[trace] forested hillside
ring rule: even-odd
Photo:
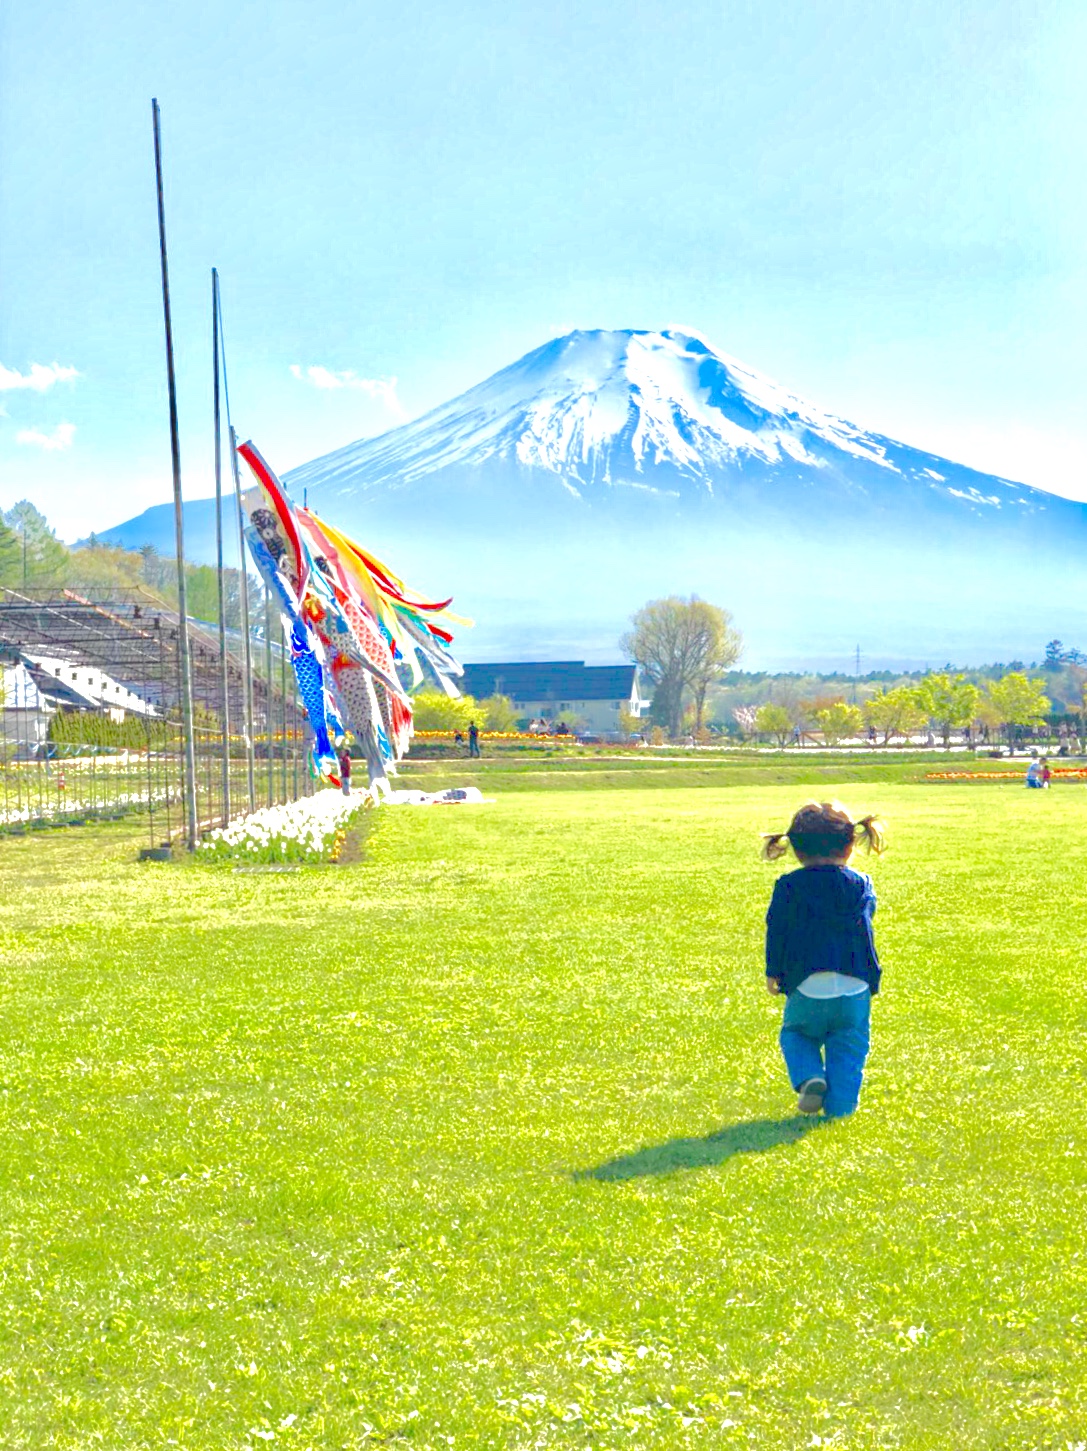
[[[177,569],[175,560],[162,557],[149,545],[135,551],[101,543],[92,535],[87,544],[71,549],[58,539],[39,510],[27,500],[0,514],[0,585],[15,588],[65,587],[75,590],[127,589],[139,586],[148,589],[167,604],[177,607]],[[203,620],[218,623],[218,598],[216,572],[210,565],[186,565],[188,615]],[[240,572],[236,569],[224,570],[226,624],[231,627],[240,626]],[[251,577],[251,598],[257,598],[258,582]]]

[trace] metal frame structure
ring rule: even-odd
[[[152,707],[127,731],[141,736],[140,745],[110,746],[93,739],[109,732],[87,727],[88,740],[42,740],[42,722],[16,700],[0,717],[0,830],[26,830],[38,825],[137,812],[146,816],[151,846],[186,834],[186,746],[184,729],[181,616],[143,588],[78,592],[66,589],[0,589],[0,660],[10,666],[24,657],[48,657],[108,675]],[[307,763],[310,732],[279,642],[257,634],[258,649],[247,648],[236,631],[223,654],[215,629],[188,620],[188,647],[192,696],[192,774],[198,835],[229,820],[231,800],[248,805],[248,773],[252,754],[260,796],[270,804],[314,787]],[[251,740],[224,730],[225,721],[245,721],[250,698],[263,729]],[[261,674],[246,672],[245,659],[275,662]]]

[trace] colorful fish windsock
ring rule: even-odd
[[[411,670],[413,686],[425,679],[419,656],[448,694],[460,695],[452,679],[463,672],[447,648],[453,637],[447,623],[471,624],[447,612],[452,600],[430,601],[410,590],[385,564],[338,530],[306,509],[299,513],[300,527],[305,531],[312,530],[324,540],[326,559],[345,593],[355,597],[360,606],[375,620],[396,654]]]
[[[336,739],[350,728],[366,756],[371,785],[388,787],[387,777],[408,748],[413,731],[411,702],[400,675],[409,672],[413,687],[430,675],[451,697],[460,695],[454,679],[464,672],[450,651],[450,623],[471,624],[447,612],[452,600],[430,601],[414,592],[375,556],[307,509],[295,510],[277,477],[251,442],[238,448],[257,482],[241,499],[250,524],[245,534],[260,574],[276,596],[292,641],[292,662],[314,734],[314,760],[319,775],[337,781]]]
[[[381,718],[376,704],[375,687],[386,688],[385,681],[390,681],[389,688],[399,694],[401,690],[387,646],[370,621],[348,601],[341,605],[330,582],[322,572],[323,559],[316,559],[303,608],[310,625],[324,647],[330,684],[342,714],[360,743],[369,769],[371,787],[388,788],[388,775],[395,772],[395,761],[404,751],[395,751],[381,733]],[[362,643],[368,632],[375,637],[368,651]],[[356,622],[348,618],[351,611],[360,617]],[[409,717],[411,705],[405,702]]]
[[[252,491],[242,498],[251,525],[261,536],[289,584],[294,597],[300,606],[304,595],[309,569],[308,557],[303,547],[294,510],[281,484],[252,442],[246,442],[237,449],[255,477],[262,496],[262,505],[253,500],[254,508],[245,504]]]
[[[238,450],[257,480],[257,486],[242,493],[242,506],[249,522],[246,534],[250,552],[263,581],[276,598],[291,644],[291,660],[299,691],[313,734],[312,755],[317,776],[339,784],[338,759],[329,729],[338,727],[338,722],[330,721],[326,697],[327,684],[320,656],[321,644],[307,624],[302,606],[309,574],[309,561],[301,541],[292,505],[277,479],[253,445],[246,443]]]

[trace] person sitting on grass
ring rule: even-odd
[[[857,1108],[869,1045],[870,1000],[879,990],[881,973],[871,925],[877,902],[870,878],[847,865],[858,839],[877,854],[885,848],[882,824],[872,815],[855,822],[839,803],[809,803],[797,810],[787,831],[764,836],[763,859],[776,861],[792,846],[801,868],[778,878],[767,914],[766,979],[769,993],[787,995],[779,1042],[800,1113],[841,1117]]]
[[[1032,759],[1028,767],[1025,780],[1028,789],[1042,789],[1048,784],[1043,774],[1045,764],[1044,760]]]

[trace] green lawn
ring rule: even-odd
[[[361,864],[262,876],[133,861],[138,832],[124,825],[0,841],[2,1241],[0,1245],[0,1446],[7,1448],[478,1447],[1061,1448],[1087,1439],[1087,1169],[1084,1164],[1086,789],[870,782],[832,788],[852,806],[886,812],[894,849],[874,864],[885,975],[866,1090],[856,1118],[814,1128],[796,1118],[775,1043],[780,1009],[762,989],[761,921],[775,871],[756,860],[757,832],[785,823],[805,786],[603,784],[586,772],[580,785],[502,787],[487,808],[382,811]]]

